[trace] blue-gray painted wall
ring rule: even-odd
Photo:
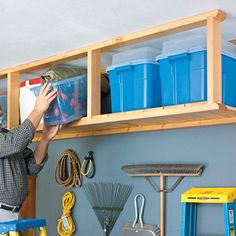
[[[166,195],[166,236],[171,236],[180,235],[181,217],[181,208],[180,197],[181,193],[192,187],[207,186],[211,187],[216,186],[221,187],[236,186],[236,126],[232,125],[230,126],[222,126],[198,128],[173,130],[153,132],[146,132],[129,134],[104,136],[56,141],[51,143],[49,151],[49,159],[46,165],[38,177],[37,184],[37,216],[47,218],[47,224],[48,234],[52,236],[56,235],[56,228],[57,220],[61,214],[61,200],[63,195],[68,189],[65,189],[56,183],[54,178],[56,162],[64,149],[71,148],[77,152],[81,162],[85,154],[90,150],[94,151],[96,163],[97,171],[94,179],[84,179],[84,183],[93,182],[113,182],[128,183],[134,185],[134,189],[110,235],[113,236],[119,236],[122,224],[133,220],[134,216],[133,198],[136,193],[143,193],[146,198],[146,205],[144,215],[144,219],[146,223],[159,224],[159,194],[155,192],[143,178],[133,178],[129,177],[120,169],[122,165],[128,164],[153,163],[200,163],[205,165],[205,169],[202,177],[186,177],[174,191]],[[73,217],[76,224],[77,231],[75,235],[82,236],[103,235],[100,225],[87,200],[82,189],[69,189],[76,194],[76,203],[73,209]],[[198,235],[203,235],[205,234],[215,236],[224,234],[223,207],[220,205],[213,204],[199,206],[198,223]],[[168,179],[169,186],[175,179],[173,177]],[[159,178],[156,176],[155,180],[159,185]]]

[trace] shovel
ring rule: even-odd
[[[150,224],[143,224],[143,218],[142,220],[144,207],[145,200],[144,196],[141,194],[137,194],[134,199],[135,213],[135,218],[133,223],[130,223],[123,225],[121,232],[121,236],[160,236],[160,229],[156,225]],[[138,207],[137,200],[139,196],[142,200],[141,208],[139,214],[138,211]],[[139,220],[139,223],[136,222]]]

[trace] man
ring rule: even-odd
[[[19,218],[19,211],[27,195],[27,175],[37,175],[42,168],[46,159],[49,143],[62,127],[60,125],[54,126],[50,126],[44,125],[42,133],[42,137],[34,152],[27,148],[27,147],[31,142],[34,136],[36,127],[37,128],[44,113],[48,108],[50,104],[57,96],[57,91],[55,90],[50,91],[50,84],[44,84],[41,89],[33,110],[29,116],[22,124],[8,132],[5,130],[0,128],[0,222],[16,220]]]

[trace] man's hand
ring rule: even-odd
[[[35,128],[37,128],[43,115],[43,114],[48,108],[51,102],[56,98],[57,94],[57,90],[53,90],[49,92],[51,85],[45,83],[40,90],[39,94],[36,100],[35,106],[33,110],[30,114],[28,118],[32,123]]]
[[[42,134],[42,139],[49,142],[50,141],[56,136],[63,126],[64,125],[57,125],[49,126],[45,124],[44,123]]]
[[[48,151],[48,147],[50,142],[55,136],[62,127],[64,125],[59,125],[49,126],[45,124],[44,124],[42,133],[42,137],[37,147],[36,146],[35,154],[34,156],[37,164],[41,164],[44,160]]]
[[[57,94],[57,90],[53,89],[55,90],[50,91],[51,87],[51,84],[47,83],[45,83],[41,88],[35,104],[34,110],[39,113],[42,114],[47,110],[51,102],[56,98]]]

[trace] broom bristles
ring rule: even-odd
[[[149,164],[145,165],[126,165],[122,167],[122,170],[128,174],[201,174],[202,170],[203,170],[204,166],[200,164]]]

